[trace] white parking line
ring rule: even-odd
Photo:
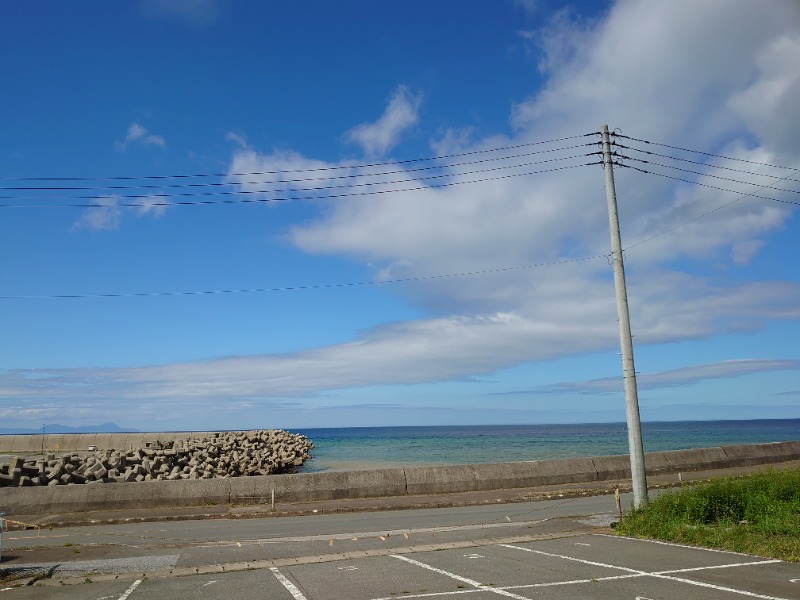
[[[446,576],[470,585],[479,590],[483,590],[519,600],[529,600],[531,599],[511,593],[501,588],[495,588],[481,584],[481,583],[432,566],[401,555],[389,555],[395,558],[405,561],[409,563]]]
[[[628,540],[675,547],[683,548],[687,549],[698,550],[716,553],[729,554],[747,557],[752,556],[747,554],[733,551],[689,545],[659,540],[636,538],[624,536],[598,533],[595,533],[590,535],[620,540]]]
[[[295,600],[307,600],[300,590],[275,567],[271,567],[270,569],[279,581],[287,590],[292,595]]]
[[[667,575],[681,573],[686,573],[696,571],[719,569],[748,566],[757,565],[781,563],[783,561],[776,559],[770,559],[768,560],[759,561],[736,563],[699,567],[688,568],[648,573],[651,575]]]
[[[719,591],[724,591],[739,594],[764,600],[791,600],[791,599],[769,596],[746,591],[708,583],[695,581],[666,575],[650,574],[653,577],[675,581],[712,589]]]
[[[543,555],[550,557],[563,559],[590,565],[621,570],[634,574],[640,575],[644,575],[648,573],[642,571],[619,566],[566,556],[518,546],[504,544],[500,544],[500,546],[512,549]]]
[[[783,561],[777,560],[770,560],[692,568],[657,572],[649,572],[631,569],[624,567],[575,558],[513,545],[502,544],[499,546],[552,557],[578,562],[595,566],[607,567],[622,570],[640,576],[646,576],[675,581],[701,587],[739,594],[764,600],[791,600],[785,598],[775,597],[718,585],[671,576],[671,573],[693,572],[723,568],[757,565],[772,564]]]
[[[131,594],[142,582],[142,580],[135,580],[129,587],[119,598],[118,600],[126,600]]]

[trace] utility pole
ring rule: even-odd
[[[634,504],[637,509],[647,503],[648,498],[636,379],[624,267],[610,144],[608,127],[605,123],[601,128],[603,161],[611,240],[614,277],[619,325],[623,380],[625,394],[628,437]]]

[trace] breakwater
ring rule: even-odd
[[[243,432],[213,433],[205,436],[162,440],[156,439],[144,443],[144,447],[114,448],[112,439],[99,440],[94,436],[91,444],[82,448],[85,452],[62,453],[58,456],[46,449],[44,455],[34,459],[15,456],[8,462],[0,463],[0,486],[52,486],[94,483],[128,483],[164,480],[169,481],[207,479],[222,477],[253,476],[292,472],[309,459],[313,443],[304,436],[280,430],[261,430]],[[77,434],[70,442],[60,441],[67,446],[80,444],[82,436]],[[104,450],[96,445],[98,441],[106,443]]]
[[[102,484],[4,488],[0,497],[0,508],[11,514],[45,514],[59,512],[124,509],[141,509],[174,506],[200,506],[206,504],[268,504],[273,496],[278,503],[467,492],[625,479],[631,477],[628,456],[606,456],[591,458],[576,458],[542,461],[371,470],[170,481],[149,481],[111,485]],[[800,441],[646,453],[645,460],[647,474],[652,475],[781,463],[800,459]]]

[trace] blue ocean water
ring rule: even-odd
[[[599,424],[450,426],[328,428],[292,430],[306,436],[314,442],[313,459],[302,467],[301,472],[451,464],[489,463],[628,454],[627,428],[624,423]],[[800,419],[779,420],[656,422],[642,423],[642,438],[646,452],[756,443],[800,440]]]

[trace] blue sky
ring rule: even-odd
[[[800,220],[796,203],[800,198],[800,8],[790,0],[775,0],[768,11],[745,0],[576,2],[536,0],[377,3],[142,0],[134,2],[16,3],[5,8],[0,60],[5,92],[0,99],[0,144],[2,277],[0,371],[0,427],[111,422],[147,430],[394,425],[623,421],[624,411],[603,172],[587,154],[601,124],[643,142],[620,138],[628,167],[615,169],[643,420],[800,417]],[[88,187],[84,190],[19,190],[12,187]],[[255,289],[272,291],[185,295],[181,293]],[[178,201],[234,202],[183,206]],[[668,146],[733,157],[733,161]]]

